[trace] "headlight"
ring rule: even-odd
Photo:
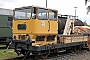
[[[28,34],[26,34],[26,40],[30,40],[30,38]]]
[[[40,45],[36,45],[36,47],[40,47]]]

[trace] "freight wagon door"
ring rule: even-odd
[[[56,34],[58,29],[58,20],[57,15],[57,11],[51,10],[49,12],[49,23],[48,21],[49,25],[49,33]]]

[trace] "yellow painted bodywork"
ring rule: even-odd
[[[24,35],[28,34],[30,36],[30,40],[34,41],[36,43],[32,43],[33,46],[40,45],[41,46],[49,44],[56,44],[57,42],[58,26],[58,18],[57,16],[57,20],[48,20],[50,19],[46,20],[40,20],[36,18],[36,19],[29,18],[31,19],[27,20],[13,20],[13,25],[12,29],[13,33],[13,36],[16,36],[16,39],[13,40],[20,40],[18,36],[20,35]],[[26,30],[18,30],[18,26],[17,25],[19,24],[26,24]],[[55,36],[54,40],[50,41],[47,41],[46,37],[49,36],[50,34],[51,36],[54,35],[55,35]],[[44,41],[36,41],[36,37],[39,36],[45,36]],[[56,12],[58,12],[57,10]],[[22,39],[21,38],[21,40],[22,40]]]
[[[50,26],[49,28],[49,24],[48,21],[50,20],[40,20],[36,19],[36,20],[31,19],[29,20],[13,20],[13,33],[15,34],[19,33],[20,34],[24,33],[25,34],[41,34],[39,35],[43,34],[47,35],[48,34],[57,34],[58,33],[57,29],[58,31],[58,25],[57,21],[50,21]],[[26,30],[18,30],[17,27],[18,24],[26,24]],[[42,26],[42,22],[45,22],[45,26]],[[49,29],[50,28],[50,31],[48,31]]]
[[[13,19],[13,35],[16,36],[16,40],[20,40],[18,39],[18,35],[24,35],[29,34],[30,37],[32,41],[35,41],[35,43],[32,44],[33,46],[38,45],[42,46],[45,45],[54,43],[55,45],[57,42],[57,40],[56,39],[52,41],[48,41],[47,43],[46,38],[44,41],[40,41],[36,42],[36,37],[36,36],[40,36],[38,35],[43,36],[48,36],[49,34],[52,35],[57,35],[58,31],[58,26],[57,21],[50,21],[50,31],[49,28],[48,20],[40,20],[36,19],[36,20],[31,19],[29,20],[23,20],[25,21],[21,20],[18,20],[14,21]],[[18,24],[26,24],[26,30],[18,30],[17,27]],[[45,23],[45,26],[42,26],[42,21],[46,22]],[[49,30],[49,31],[48,32],[48,30]]]

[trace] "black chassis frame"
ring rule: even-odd
[[[6,44],[10,41],[7,41],[8,38],[9,40],[12,39],[12,36],[0,36],[0,43],[2,44]]]
[[[59,44],[61,43],[49,45],[43,46],[32,46],[32,44],[31,40],[12,40],[12,44],[10,44],[10,48],[12,48],[16,50],[22,50],[26,51],[24,50],[28,51],[27,50],[35,52],[37,52],[49,50],[62,48],[75,46],[82,45],[86,45],[87,43],[87,41],[82,42],[78,42],[65,44]]]

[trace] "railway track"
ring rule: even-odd
[[[66,53],[68,52],[64,52],[57,54],[53,54],[49,55],[47,59],[44,60],[89,60],[90,60],[90,51],[84,50],[79,50],[81,51],[72,52]],[[29,56],[24,59],[23,59],[24,57],[25,56],[21,57],[14,58],[8,59],[4,59],[6,60],[35,60],[33,55],[31,55]],[[44,59],[36,59],[38,60],[42,60]]]
[[[83,51],[79,51],[70,53],[62,54],[58,56],[53,58],[54,57],[52,57],[46,60],[90,60],[90,56],[89,58],[90,55],[90,51],[82,50]]]

